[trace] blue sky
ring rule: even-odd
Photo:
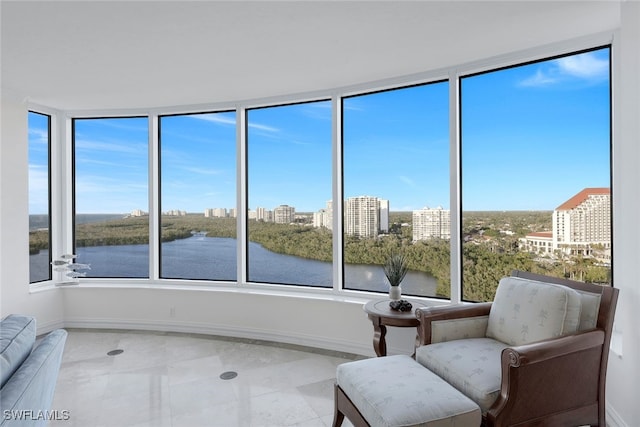
[[[463,78],[461,83],[462,101],[462,201],[464,210],[552,210],[585,187],[609,186],[609,79],[608,49]],[[390,200],[391,210],[412,210],[428,206],[449,208],[449,165],[448,82],[442,82],[345,98],[343,105],[344,197],[368,195]],[[324,208],[332,193],[331,103],[325,101],[248,110],[248,208],[264,207],[270,209],[284,203],[295,207],[297,211],[314,211]],[[235,111],[181,116],[165,116],[161,120],[162,211],[176,209],[202,213],[205,208],[235,208],[237,170]],[[75,150],[77,213],[128,213],[135,209],[148,210],[148,126],[146,118],[76,120]],[[46,122],[41,115],[29,114],[30,213],[46,213]]]

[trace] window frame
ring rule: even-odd
[[[157,271],[159,280],[176,280],[187,281],[196,283],[200,281],[207,283],[234,283],[227,279],[211,279],[173,278],[166,278],[162,276],[162,182],[162,118],[193,116],[211,114],[226,114],[236,113],[236,110],[230,109],[217,109],[219,110],[192,111],[181,113],[175,113],[159,114],[154,117],[157,118],[157,126],[153,127],[157,134],[157,154],[156,158],[158,174],[156,179],[154,176],[154,185],[157,190],[157,194],[154,213],[155,212],[157,219],[157,225],[156,227],[158,239],[157,249],[154,251],[150,244],[150,256],[157,253]],[[238,203],[237,199],[238,175],[238,170],[236,170],[236,213]],[[234,143],[235,149],[236,165],[240,154],[237,149],[236,141]],[[236,120],[234,127],[236,131],[234,132],[237,136],[237,129],[239,125]],[[238,239],[238,229],[236,220],[236,239]],[[236,275],[238,260],[236,257]],[[235,282],[239,282],[237,276]]]
[[[462,105],[463,101],[462,84],[463,79],[540,63],[601,50],[608,49],[608,95],[609,144],[608,148],[609,160],[608,164],[609,172],[610,208],[609,206],[611,242],[609,242],[611,254],[611,260],[609,270],[609,285],[613,287],[614,255],[613,251],[614,229],[614,217],[613,213],[614,197],[613,161],[614,135],[614,119],[613,115],[614,101],[613,95],[614,75],[614,43],[610,40],[603,43],[594,43],[592,46],[565,50],[560,53],[538,55],[534,58],[525,59],[521,61],[513,61],[494,67],[485,67],[465,73],[461,72],[456,75],[456,80],[458,91],[456,100],[458,164],[459,165],[457,173],[459,202],[458,209],[458,250],[459,264],[455,267],[459,278],[458,282],[459,302],[474,303],[483,302],[464,299],[464,273],[463,269],[464,251],[464,237],[462,232],[463,218],[463,209],[462,196],[463,192],[462,179],[463,168],[462,163]],[[573,195],[567,194],[568,199]]]
[[[384,295],[384,292],[379,291],[354,289],[345,287],[345,267],[344,256],[345,248],[346,222],[343,214],[346,210],[348,205],[345,193],[344,182],[345,156],[344,157],[345,133],[344,129],[345,115],[344,101],[348,99],[361,97],[400,90],[406,90],[414,88],[446,83],[449,94],[451,91],[451,79],[436,75],[432,78],[365,91],[348,93],[338,97],[340,119],[338,132],[340,136],[339,158],[340,166],[340,187],[339,192],[342,205],[338,213],[340,217],[340,262],[339,271],[340,277],[339,290],[346,292],[353,292],[376,295]],[[419,298],[435,300],[449,300],[445,297],[413,295],[402,293],[412,298]],[[450,235],[449,242],[449,249],[452,260],[453,257],[453,242],[452,235]],[[449,149],[449,173],[450,177],[452,173],[452,153]],[[448,102],[449,120],[451,122],[451,100],[449,96]],[[449,145],[451,145],[452,135],[450,126],[448,126],[449,134]],[[449,195],[453,190],[452,182],[449,179]],[[451,228],[453,229],[453,220],[451,220]],[[452,214],[453,205],[449,209]],[[336,239],[335,230],[334,232],[334,239]]]
[[[76,189],[76,174],[77,170],[76,165],[76,122],[86,120],[98,120],[137,119],[146,119],[149,129],[153,118],[151,114],[111,115],[99,115],[79,115],[70,117],[70,133],[69,137],[70,143],[71,169],[70,173],[71,179],[71,209],[70,213],[71,217],[71,243],[70,245],[72,254],[77,254],[76,237],[76,216],[77,218],[76,205],[77,196]],[[149,263],[151,265],[156,257],[153,250],[154,240],[151,230],[151,226],[154,222],[151,211],[152,199],[148,196],[147,200],[149,213],[148,251]],[[146,277],[131,277],[123,276],[82,278],[85,280],[134,280],[138,281],[143,280],[150,280],[155,276],[149,267]],[[152,186],[156,185],[156,182],[151,182],[150,176],[153,165],[148,161],[147,166],[147,192],[149,196]],[[147,145],[147,156],[149,159],[152,152],[152,134],[148,130]]]
[[[86,119],[143,116],[149,119],[149,174],[150,250],[149,275],[147,279],[125,278],[86,278],[82,282],[96,286],[111,286],[138,287],[159,286],[172,289],[202,289],[202,284],[218,289],[229,285],[248,292],[273,292],[295,296],[306,295],[313,297],[362,300],[381,295],[362,291],[353,291],[341,288],[341,272],[336,269],[336,263],[342,271],[342,237],[334,230],[343,229],[343,219],[334,213],[344,209],[341,199],[342,184],[341,157],[342,146],[341,99],[348,96],[443,80],[449,80],[450,135],[451,217],[451,303],[462,303],[460,273],[462,248],[459,244],[461,219],[456,217],[460,213],[459,116],[458,94],[460,77],[474,73],[595,49],[610,45],[610,91],[612,92],[619,71],[618,44],[614,31],[579,37],[575,39],[520,50],[506,54],[467,62],[462,62],[438,69],[402,76],[312,92],[226,102],[130,109],[73,110],[59,111],[60,117],[53,123],[56,135],[60,138],[53,147],[54,205],[53,231],[55,252],[70,253],[75,245],[75,153],[71,128],[75,119]],[[333,159],[334,241],[334,288],[330,289],[262,284],[254,285],[246,280],[246,228],[244,222],[246,207],[245,197],[246,171],[244,163],[246,131],[246,109],[283,104],[302,103],[329,98],[332,104]],[[158,263],[159,261],[156,213],[159,178],[157,167],[157,127],[151,124],[157,122],[159,114],[170,115],[215,110],[236,110],[237,175],[238,233],[238,270],[237,281],[233,283],[185,283],[171,279],[158,279]],[[611,145],[613,151],[614,116],[613,110],[618,104],[610,93]],[[58,189],[58,183],[69,183],[68,188]],[[616,234],[612,216],[612,241]],[[611,212],[613,212],[614,195],[612,190]],[[614,175],[613,164],[609,173]],[[58,204],[62,208],[58,214]]]
[[[48,113],[41,112],[36,109],[28,109],[28,116],[32,114],[36,114],[47,118],[47,205],[48,249],[48,278],[46,279],[32,281],[30,276],[29,281],[29,286],[36,286],[39,284],[53,280],[53,268],[52,264],[53,256],[53,241],[52,237],[53,233],[52,226],[53,226],[52,213],[52,200],[53,196],[52,191],[52,144],[52,129],[53,115]],[[28,117],[27,119],[27,124],[29,129]]]
[[[242,163],[242,167],[237,169],[242,175],[242,180],[238,180],[242,200],[241,207],[238,211],[238,220],[242,223],[240,226],[237,235],[242,237],[242,241],[239,245],[244,256],[237,261],[242,271],[242,275],[238,277],[238,285],[249,287],[255,287],[269,289],[285,289],[289,287],[305,289],[304,292],[315,291],[324,292],[341,288],[341,283],[336,283],[335,276],[335,266],[336,260],[335,243],[336,237],[333,231],[332,236],[332,273],[331,278],[332,282],[331,286],[312,285],[272,282],[263,282],[249,279],[250,262],[249,247],[250,242],[249,235],[249,131],[250,124],[249,119],[249,111],[262,110],[271,108],[286,107],[325,102],[330,103],[332,118],[335,113],[334,111],[333,98],[322,96],[300,100],[299,98],[293,101],[280,101],[259,103],[238,108],[238,113],[242,115],[243,119],[241,123],[237,121],[237,126],[242,126],[242,132],[239,131],[238,143],[242,147],[238,158]],[[335,148],[334,129],[335,121],[331,121],[331,149],[333,154]],[[335,168],[331,168],[332,182],[329,188],[333,188],[336,180],[335,173]],[[337,213],[333,209],[334,218]]]

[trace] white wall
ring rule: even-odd
[[[608,408],[608,423],[612,426],[624,425],[631,427],[640,425],[640,350],[640,151],[640,2],[627,1],[622,3],[621,28],[619,41],[621,65],[613,81],[619,84],[613,91],[618,100],[615,104],[614,118],[614,178],[613,182],[614,224],[614,284],[621,290],[616,319],[616,329],[621,331],[621,355],[610,354],[607,394]]]
[[[0,318],[12,313],[30,314],[36,316],[39,333],[61,326],[63,322],[63,299],[61,293],[54,290],[29,293],[28,240],[28,165],[27,110],[25,104],[11,94],[3,91],[2,96],[0,160]]]
[[[83,327],[141,329],[200,333],[258,339],[302,345],[371,356],[374,355],[372,343],[373,333],[372,325],[363,310],[363,303],[358,301],[341,301],[330,298],[315,298],[308,296],[296,296],[274,293],[251,293],[209,288],[198,290],[162,289],[157,287],[145,288],[67,288],[63,290],[67,309],[65,313],[65,324],[70,327]],[[391,330],[397,328],[390,328],[388,336],[389,353],[412,353],[416,329]]]

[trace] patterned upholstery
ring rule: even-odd
[[[431,342],[434,343],[450,341],[459,339],[478,338],[485,337],[488,323],[488,316],[479,316],[475,317],[434,321],[431,324],[432,331]]]
[[[351,400],[371,426],[389,427],[394,426],[455,427],[478,427],[481,422],[481,412],[477,405],[439,377],[423,367],[407,355],[397,355],[350,362],[338,366],[336,377],[337,384]]]
[[[444,379],[479,405],[484,413],[491,406],[498,396],[501,384],[501,351],[509,345],[489,338],[472,338],[433,344],[420,347],[416,349],[416,361]]]
[[[600,296],[586,292],[582,293],[565,286],[515,277],[506,277],[500,281],[489,316],[481,316],[431,322],[433,343],[416,349],[416,360],[422,365],[440,376],[479,405],[483,412],[487,411],[497,399],[501,385],[501,351],[507,347],[521,345],[574,333],[579,328],[589,328],[595,325]]]
[[[595,328],[596,326],[600,303],[601,299],[601,295],[592,293],[585,291],[578,291],[581,298],[582,306],[578,331],[582,331]]]
[[[568,287],[560,285],[514,277],[505,277],[500,281],[489,317],[486,336],[511,345],[521,345],[565,335],[576,332],[580,321],[581,303],[581,298],[578,292]]]

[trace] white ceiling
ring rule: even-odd
[[[324,90],[422,72],[615,29],[620,23],[619,1],[287,1],[192,1],[84,1],[1,1],[1,31],[2,91],[38,104],[65,110],[128,108],[148,108],[237,101]]]

